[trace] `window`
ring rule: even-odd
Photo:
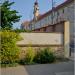
[[[46,31],[46,27],[45,28],[44,26],[43,31]]]
[[[62,12],[64,13],[64,8]]]
[[[56,26],[54,24],[52,27],[53,32],[55,32],[55,30]]]
[[[59,12],[57,12],[57,16],[59,16]]]
[[[58,22],[59,12],[57,10],[57,15],[56,22]]]

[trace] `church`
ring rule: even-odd
[[[75,36],[73,35],[75,34],[74,27],[75,27],[74,24],[75,23],[74,20],[74,12],[75,8],[74,10],[75,4],[74,0],[67,0],[63,3],[57,6],[52,8],[52,10],[50,10],[44,14],[40,15],[39,10],[39,5],[37,0],[36,0],[34,4],[34,10],[33,15],[34,13],[34,18],[30,21],[26,21],[21,24],[21,29],[30,30],[34,32],[47,32],[45,33],[49,32],[47,33],[52,32],[59,32],[63,33],[64,29],[63,24],[61,24],[65,21],[69,21],[70,25],[70,37],[71,35],[70,40],[73,39],[74,39]]]

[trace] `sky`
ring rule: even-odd
[[[21,17],[19,22],[13,24],[13,28],[20,28],[20,27],[22,23],[22,22],[31,20],[33,16],[33,10],[34,2],[37,0],[8,0],[11,2],[15,2],[11,7],[11,9],[17,10],[19,13],[17,14],[23,16]],[[39,6],[39,13],[41,14],[45,13],[51,9],[53,7],[51,6],[52,4],[51,5],[52,0],[38,0]],[[66,0],[54,0],[55,4],[55,6],[59,5],[60,4]]]

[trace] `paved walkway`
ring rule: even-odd
[[[74,75],[73,70],[74,72],[74,65],[73,61],[68,61],[70,62],[64,62],[56,64],[48,64],[36,65],[22,66],[15,67],[11,68],[5,68],[7,69],[3,68],[1,70],[1,75]]]

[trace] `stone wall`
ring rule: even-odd
[[[63,46],[52,46],[44,47],[40,46],[42,47],[31,47],[33,51],[34,49],[35,54],[36,53],[41,50],[45,50],[43,49],[48,48],[58,57],[64,57],[64,51]],[[20,55],[21,58],[24,58],[27,50],[30,48],[28,47],[20,47],[21,50]]]

